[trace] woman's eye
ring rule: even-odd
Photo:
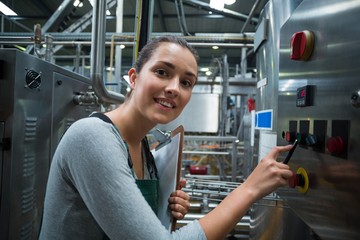
[[[194,85],[193,84],[192,81],[188,80],[184,80],[181,82],[183,86],[190,88]]]
[[[158,75],[163,76],[167,76],[167,72],[165,70],[161,69],[158,69],[154,72]]]

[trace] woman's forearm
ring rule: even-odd
[[[239,221],[245,214],[250,207],[252,203],[256,200],[256,194],[252,191],[245,186],[247,185],[241,185],[227,196],[218,206],[205,216],[201,219],[199,221],[206,235],[208,240],[212,240],[225,239],[226,235],[232,230]]]

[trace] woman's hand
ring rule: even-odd
[[[172,215],[175,219],[180,220],[184,218],[184,217],[187,213],[190,207],[190,197],[188,194],[181,190],[177,190],[171,194],[168,201],[169,201],[169,207],[171,211]],[[180,189],[184,187],[186,183],[186,179],[182,179],[180,182]]]
[[[208,240],[224,239],[229,232],[236,226],[240,218],[242,218],[255,201],[267,195],[275,190],[276,188],[287,184],[287,179],[293,175],[288,165],[276,161],[279,154],[291,150],[292,144],[287,146],[279,147],[274,147],[259,163],[246,180],[224,198],[219,204],[219,205],[199,220]]]
[[[257,199],[265,196],[269,194],[278,188],[287,184],[289,179],[292,175],[292,173],[288,165],[275,161],[280,153],[288,151],[291,149],[292,145],[288,145],[286,146],[279,146],[275,147],[261,160],[257,166],[244,183],[246,187],[253,195]]]

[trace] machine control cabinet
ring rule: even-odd
[[[41,221],[44,197],[50,164],[52,156],[61,137],[69,126],[76,120],[87,116],[93,111],[99,110],[99,106],[82,106],[72,103],[75,92],[86,92],[90,84],[89,79],[20,51],[9,49],[0,49],[0,147],[1,151],[0,166],[0,233],[1,239],[37,239]],[[58,85],[60,80],[62,84]]]

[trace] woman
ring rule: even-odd
[[[168,123],[179,115],[190,99],[193,87],[197,80],[197,55],[194,49],[183,40],[172,36],[164,36],[151,41],[142,49],[135,67],[128,71],[131,92],[124,103],[111,112],[79,120],[70,127],[59,144],[52,162],[46,194],[43,220],[40,239],[151,239],[159,240],[168,239],[224,239],[226,235],[237,223],[254,201],[270,193],[280,186],[285,185],[292,173],[287,165],[275,161],[279,153],[290,150],[291,146],[274,148],[260,163],[246,181],[226,197],[217,208],[198,221],[193,222],[170,234],[162,225],[154,212],[155,207],[151,201],[151,195],[147,202],[141,191],[141,186],[137,185],[137,180],[146,179],[156,179],[156,169],[149,154],[145,135],[159,123]],[[181,191],[177,191],[168,199],[174,217],[181,219],[188,210],[188,195]]]

